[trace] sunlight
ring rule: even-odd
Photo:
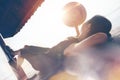
[[[42,29],[40,26],[38,30],[42,30],[40,29],[44,30],[42,32],[43,34],[41,35],[40,35],[39,39],[41,39],[41,36],[43,36],[44,33],[44,39],[46,38],[47,42],[47,44],[45,40],[43,40],[43,42],[45,41],[44,46],[47,45],[47,46],[52,46],[61,41],[62,40],[63,40],[68,36],[72,36],[76,34],[75,30],[73,28],[69,28],[69,27],[63,24],[62,20],[63,6],[68,2],[62,1],[57,1],[53,0],[53,2],[48,0],[44,2],[41,8],[38,9],[39,13],[38,11],[38,15],[36,11],[36,16],[38,16],[36,17],[40,16],[39,20],[37,20],[38,22],[38,24],[36,24],[36,26],[39,25],[42,25]],[[38,19],[39,18],[35,18],[37,19]],[[35,29],[34,31],[36,31]],[[49,45],[48,44],[49,42]]]

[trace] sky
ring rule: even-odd
[[[69,36],[75,36],[76,34],[75,29],[73,28],[71,28],[63,24],[63,22],[61,20],[61,13],[63,6],[67,3],[71,1],[76,1],[82,4],[83,4],[86,9],[87,13],[87,20],[93,16],[97,14],[102,15],[109,19],[112,23],[113,25],[113,29],[120,27],[120,14],[119,16],[120,10],[120,0],[45,0],[41,6],[41,7],[38,8],[34,14],[27,22],[24,26],[19,33],[17,33],[14,37],[8,38],[5,39],[6,44],[10,46],[13,50],[17,50],[24,47],[26,45],[30,45],[47,47],[51,47],[55,45]],[[0,61],[0,65],[3,65],[3,69],[5,65],[7,65],[9,64],[2,64],[5,63],[5,62]],[[0,58],[3,60],[5,60],[5,56],[1,56]],[[0,72],[0,75],[1,77],[2,75]],[[4,55],[5,54],[0,54],[0,55]],[[0,77],[0,79],[2,78]],[[11,80],[13,80],[12,78]]]

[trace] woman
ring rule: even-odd
[[[79,41],[80,42],[75,42],[73,43],[64,50],[64,60],[63,65],[64,63],[64,69],[59,72],[50,78],[50,80],[70,80],[68,79],[74,80],[78,80],[78,77],[81,80],[80,76],[72,75],[71,73],[67,72],[66,73],[66,69],[73,69],[72,71],[74,71],[74,67],[75,68],[79,68],[82,67],[78,65],[76,61],[76,58],[78,58],[77,56],[82,53],[82,51],[88,50],[88,48],[94,47],[98,47],[107,42],[111,40],[111,36],[109,32],[110,32],[111,28],[111,22],[109,20],[102,16],[98,15],[96,15],[85,23],[83,25],[81,29],[81,33],[78,39]],[[79,69],[76,69],[75,69],[75,73],[76,71],[80,73],[81,69],[80,68],[80,72]],[[68,63],[66,63],[67,57],[68,59]],[[89,65],[88,63],[87,65]],[[67,68],[66,67],[67,65]]]
[[[46,80],[48,79],[62,68],[64,68],[63,64],[64,60],[65,57],[72,54],[73,56],[74,51],[75,51],[79,50],[78,51],[88,48],[86,47],[91,47],[95,45],[103,43],[109,40],[111,37],[109,33],[109,32],[111,29],[111,22],[109,20],[102,16],[97,15],[95,16],[85,23],[84,24],[81,29],[81,33],[79,37],[79,38],[74,37],[72,38],[67,39],[63,41],[51,48],[47,48],[37,47],[37,48],[33,46],[26,46],[25,48],[18,50],[21,52],[21,56],[28,60],[35,69],[40,71],[41,73],[42,80]],[[92,41],[92,43],[88,43],[90,42]],[[94,40],[96,41],[93,41]]]
[[[76,51],[79,52],[84,49],[95,46],[99,44],[102,44],[110,40],[111,40],[110,29],[111,31],[111,22],[109,20],[102,16],[98,15],[95,16],[89,20],[85,23],[83,25],[81,29],[81,35],[79,37],[80,42],[71,44],[71,45],[64,50],[64,54],[67,55],[73,55],[71,54],[76,55],[74,54]]]

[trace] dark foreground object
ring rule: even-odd
[[[28,20],[33,14],[37,8],[41,5],[44,0],[13,0],[15,1],[11,0],[0,0],[0,32],[4,38],[11,37],[15,35],[16,33],[20,31],[20,30]]]

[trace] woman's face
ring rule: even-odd
[[[88,37],[89,36],[91,24],[86,22],[82,25],[82,26],[80,30],[79,40],[81,41],[82,40]]]
[[[84,34],[89,33],[87,32],[91,32],[90,31],[91,24],[86,22],[82,25],[81,30],[81,35]]]

